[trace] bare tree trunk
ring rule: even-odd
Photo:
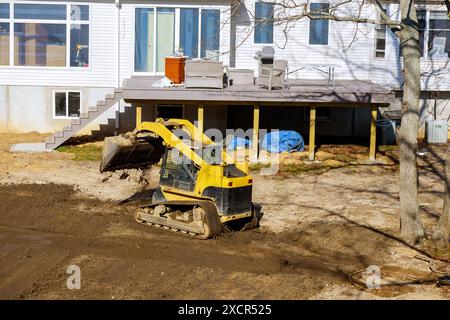
[[[419,212],[417,198],[418,180],[417,163],[417,151],[418,147],[417,138],[417,134],[419,122],[419,116],[418,112],[419,108],[420,86],[420,62],[419,39],[418,25],[416,12],[413,0],[400,0],[401,18],[404,26],[399,35],[403,55],[404,67],[404,80],[402,114],[402,120],[400,132],[400,204],[401,234],[405,241],[411,244],[416,244],[420,242],[424,234],[423,226],[419,216]]]
[[[448,145],[447,149],[445,165],[445,170],[444,193],[444,203],[442,213],[439,221],[439,225],[437,231],[434,236],[438,240],[441,242],[444,247],[450,246],[450,145]]]

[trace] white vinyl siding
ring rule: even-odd
[[[230,4],[210,5],[200,1],[187,2],[153,1],[138,3],[124,2],[120,11],[120,32],[118,28],[118,11],[113,1],[100,3],[92,2],[68,2],[62,1],[57,3],[89,4],[90,12],[90,43],[89,66],[84,68],[58,67],[16,67],[4,65],[10,63],[1,53],[0,58],[0,86],[40,86],[64,88],[113,88],[121,85],[122,81],[140,73],[134,73],[135,8],[160,6],[176,8],[217,8],[221,10],[220,59],[229,67],[257,69],[257,62],[253,55],[266,44],[254,44],[254,16],[246,11],[255,7],[255,0],[244,0],[245,7],[237,11],[232,23],[229,18]],[[374,25],[329,21],[328,45],[309,45],[309,19],[298,20],[289,31],[286,40],[283,25],[275,25],[273,29],[273,45],[276,58],[289,60],[290,79],[326,79],[326,76],[309,68],[295,71],[304,64],[329,64],[335,66],[335,79],[357,79],[371,81],[397,89],[402,83],[402,59],[399,55],[399,40],[388,28],[386,32],[384,59],[378,59],[374,57],[376,30]],[[423,87],[427,89],[450,90],[450,66],[447,59],[430,61],[424,58],[420,61],[423,74]],[[376,12],[370,4],[364,6],[362,15],[376,20]],[[397,4],[391,4],[388,11],[393,19],[399,19]],[[428,12],[445,10],[445,6],[428,5]],[[6,13],[3,9],[0,16],[0,24],[11,20],[5,18]],[[229,54],[231,41],[237,47],[231,58]],[[345,10],[352,10],[352,4],[347,4],[342,13],[346,14]],[[8,3],[11,1],[0,0],[0,3]],[[0,35],[9,32],[0,30]],[[1,40],[0,46],[8,43]],[[117,64],[120,55],[120,66]],[[118,77],[120,71],[120,83]]]
[[[310,68],[295,71],[305,64],[328,64],[336,66],[335,73],[337,79],[369,79],[370,67],[368,62],[373,59],[373,38],[370,38],[372,26],[365,24],[358,24],[358,30],[353,22],[343,22],[329,21],[328,45],[309,45],[309,19],[305,18],[295,22],[285,36],[285,25],[274,24],[274,42],[272,46],[275,50],[275,58],[288,60],[289,66],[289,79],[327,79],[327,75]],[[255,76],[257,73],[257,60],[254,59],[255,53],[267,44],[258,44],[254,42],[252,15],[246,13],[245,9],[240,9],[233,22],[236,26],[236,41],[237,47],[234,62],[236,68],[247,68],[255,70]],[[245,8],[253,8],[255,0],[245,0]],[[373,13],[371,6],[365,6],[363,14]],[[352,43],[354,33],[357,32],[356,40]],[[278,13],[276,7],[275,17]]]

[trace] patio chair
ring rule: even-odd
[[[259,73],[257,83],[259,86],[268,87],[270,91],[273,88],[280,88],[285,89],[288,85],[288,81],[287,77],[288,73],[288,62],[285,60],[273,60],[273,67],[267,66],[259,66]]]
[[[185,88],[214,88],[223,89],[224,85],[224,67],[222,61],[200,60],[190,60],[185,62]]]

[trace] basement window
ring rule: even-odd
[[[317,107],[316,110],[316,121],[332,121],[332,108],[330,107]],[[305,113],[304,117],[305,121],[309,121],[310,119],[310,108],[308,107],[309,108],[305,108]]]
[[[156,110],[156,118],[163,118],[164,120],[175,119],[180,119],[184,118],[183,105],[172,105],[158,104]]]
[[[64,119],[71,118],[79,118],[81,111],[81,91],[54,91],[53,96],[53,108],[54,118],[60,118]]]

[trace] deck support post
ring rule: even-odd
[[[204,132],[204,108],[202,104],[198,105],[197,120],[197,126],[200,132],[200,137],[202,137]]]
[[[309,138],[309,160],[312,161],[315,159],[315,137],[316,117],[316,106],[311,106],[310,109],[310,119]]]
[[[136,107],[136,128],[137,128],[141,125],[142,121],[142,106],[141,104],[137,104]]]
[[[252,139],[251,156],[251,160],[256,163],[258,158],[259,146],[259,128],[260,114],[260,110],[259,105],[254,105],[253,116],[253,135]]]
[[[371,115],[370,134],[370,142],[369,159],[371,160],[375,160],[376,156],[376,125],[378,109],[377,106],[372,106],[371,109]]]

